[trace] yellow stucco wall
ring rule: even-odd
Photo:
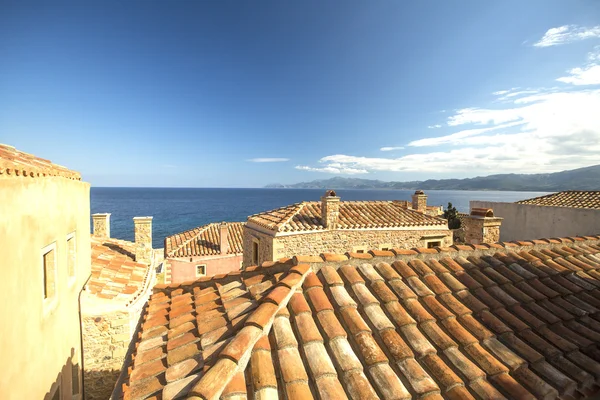
[[[0,375],[0,390],[2,399],[48,399],[60,385],[61,399],[81,398],[72,395],[71,362],[81,367],[81,346],[78,296],[90,273],[90,211],[89,184],[60,177],[28,177],[19,176],[0,178],[0,357],[4,366]],[[54,298],[44,300],[42,248],[55,244],[56,262],[56,293]],[[69,278],[67,270],[67,236],[75,231],[76,241],[76,261],[75,278]],[[79,381],[80,395],[82,385]]]

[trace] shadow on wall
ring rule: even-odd
[[[82,394],[81,369],[78,358],[75,354],[75,349],[71,347],[71,355],[64,364],[61,370],[45,395],[43,400],[54,400],[69,399],[78,400],[82,398]],[[75,364],[73,361],[75,358]]]

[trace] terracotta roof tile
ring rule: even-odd
[[[435,217],[402,207],[398,202],[390,201],[341,201],[339,211],[338,229],[366,229],[403,227],[442,226],[447,225],[447,221],[441,218]],[[248,222],[278,232],[296,232],[322,230],[325,228],[321,215],[321,202],[302,202],[274,210],[252,215],[248,218]]]
[[[186,395],[219,396],[254,396],[322,397],[455,399],[474,398],[578,398],[587,396],[600,383],[599,312],[600,299],[595,266],[585,272],[566,268],[549,277],[531,272],[568,257],[600,256],[600,248],[569,245],[571,250],[544,260],[531,255],[534,246],[515,255],[503,250],[490,249],[488,255],[456,253],[454,258],[428,259],[428,255],[389,264],[377,260],[357,266],[348,265],[346,260],[309,270],[305,266],[273,278],[266,267],[233,277],[231,282],[199,282],[208,289],[161,289],[165,295],[156,295],[150,300],[128,387],[128,395],[146,396],[177,389]],[[273,286],[266,290],[259,305],[236,318],[248,318],[245,325],[230,320],[227,304],[251,294],[243,282],[253,278],[244,274],[264,275],[260,279],[273,279]],[[203,323],[195,330],[188,327],[170,338],[161,327],[168,326],[172,310],[192,304],[198,317],[187,324]],[[229,332],[209,344],[196,340],[196,331],[204,337],[220,329]],[[215,303],[220,308],[199,310],[201,304]],[[197,298],[210,295],[208,303],[201,303]],[[302,278],[280,282],[293,274]],[[210,327],[212,320],[223,322]]]
[[[567,207],[580,208],[600,209],[600,191],[565,191],[516,202],[519,204],[526,204],[542,206]]]
[[[0,144],[0,178],[9,178],[48,177],[60,177],[81,181],[81,176],[78,172],[70,170],[62,166],[55,164],[50,161],[18,150],[11,146]]]
[[[127,303],[131,302],[136,299],[147,283],[149,277],[150,269],[148,265],[135,262],[135,247],[134,243],[122,240],[114,239],[99,238],[91,236],[91,275],[85,287],[85,292],[92,296]]]
[[[180,257],[203,256],[216,255],[221,254],[220,242],[221,232],[219,223],[213,223],[202,226],[183,232],[165,238],[165,257]],[[227,254],[239,254],[243,253],[243,228],[245,224],[241,222],[226,223],[227,227],[229,248]]]

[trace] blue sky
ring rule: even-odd
[[[423,1],[233,2],[151,1],[55,3],[0,2],[0,141],[81,172],[85,180],[96,186],[252,187],[278,182],[287,183],[340,176],[400,181],[432,178],[465,177],[507,172],[552,172],[600,163],[600,5],[599,1]]]

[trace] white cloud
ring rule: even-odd
[[[588,62],[585,66],[574,68],[568,71],[569,76],[561,77],[557,79],[557,81],[578,86],[585,85],[595,85],[600,84],[600,46],[596,46],[593,52],[588,53]]]
[[[365,174],[369,172],[365,169],[360,169],[344,167],[336,167],[332,165],[342,165],[339,163],[333,163],[325,167],[317,168],[306,166],[296,166],[295,169],[302,170],[314,172],[320,172],[336,174],[347,174],[351,175],[356,174]]]
[[[576,25],[565,25],[558,27],[549,29],[539,41],[534,44],[535,47],[547,47],[565,44],[581,40],[592,38],[600,38],[600,26],[588,27],[580,27]]]
[[[430,129],[435,129],[440,128],[443,126],[440,124],[434,124],[436,125],[431,125],[427,127]]]
[[[553,172],[600,164],[600,87],[587,87],[582,85],[600,85],[600,45],[589,53],[585,65],[570,70],[568,75],[557,80],[570,85],[533,88],[525,86],[493,92],[494,99],[489,107],[468,107],[447,114],[447,127],[457,130],[449,134],[436,137],[413,140],[406,146],[408,154],[398,157],[369,157],[335,154],[320,158],[318,167],[306,166],[296,166],[301,170],[353,174],[384,171],[392,172],[461,173],[484,175],[498,173],[532,173]],[[549,30],[547,41],[556,44],[574,40],[563,35],[574,32],[580,36],[585,36],[583,30],[568,28],[555,31]],[[382,151],[394,149],[385,147]]]
[[[380,151],[391,151],[400,150],[404,149],[404,147],[382,147],[381,146]]]
[[[319,168],[296,167],[300,169],[337,173],[348,171],[374,172],[378,171],[443,173],[460,172],[483,174],[504,173],[529,173],[552,172],[600,163],[600,107],[600,89],[555,92],[550,91],[514,99],[510,106],[503,109],[471,108],[459,110],[448,118],[454,126],[463,125],[467,128],[449,135],[413,141],[408,146],[425,148],[446,144],[449,148],[422,153],[409,154],[398,158],[352,156],[341,154],[330,155],[319,160],[324,166]],[[474,125],[484,125],[479,128],[470,128]]]
[[[251,162],[260,163],[281,162],[285,162],[291,160],[288,158],[252,158],[254,159],[249,159],[245,161]]]
[[[473,136],[492,131],[510,127],[522,124],[524,122],[517,121],[514,122],[486,128],[464,130],[449,135],[438,137],[421,139],[410,142],[408,146],[416,147],[433,146],[444,144],[456,144],[461,143],[462,139]]]

